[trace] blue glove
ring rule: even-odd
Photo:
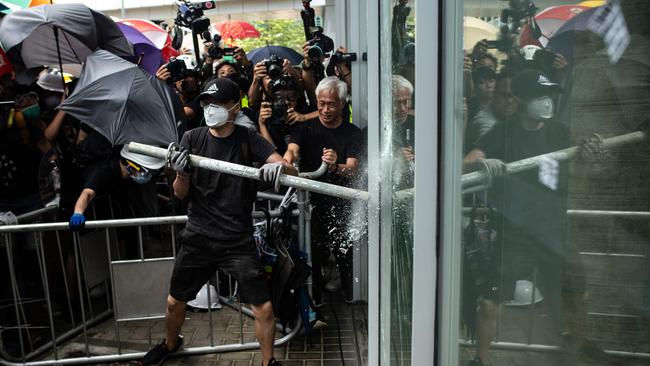
[[[81,213],[74,213],[70,218],[69,222],[69,226],[70,230],[74,231],[78,231],[84,228],[86,219],[84,215]]]

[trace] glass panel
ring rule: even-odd
[[[390,279],[382,285],[390,286],[389,299],[381,298],[389,302],[383,304],[382,315],[389,319],[390,347],[387,351],[390,365],[411,365],[412,301],[413,241],[413,186],[415,169],[414,152],[415,121],[414,116],[415,50],[415,1],[401,0],[399,1],[384,1],[383,10],[390,22],[390,27],[381,29],[383,39],[390,42],[391,47],[383,51],[381,70],[381,102],[383,115],[381,168],[382,172],[382,222],[387,222],[387,225],[382,224],[382,255],[391,257],[386,266],[381,268],[390,271]]]
[[[445,129],[463,121],[464,127],[462,251],[460,319],[459,364],[482,365],[576,365],[647,364],[650,353],[647,338],[647,316],[650,303],[649,249],[650,223],[650,146],[646,137],[650,107],[650,47],[648,21],[650,5],[646,0],[587,1],[575,6],[572,1],[488,0],[464,2],[463,37],[465,79],[450,92],[462,86],[464,113],[455,121],[445,121]]]

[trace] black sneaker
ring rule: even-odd
[[[278,361],[276,361],[273,357],[269,362],[267,366],[282,366],[282,364]]]
[[[176,346],[173,350],[169,350],[167,347],[165,338],[164,340],[152,349],[146,353],[141,364],[146,366],[149,365],[161,365],[169,355],[179,350],[183,343],[183,337],[179,335]]]

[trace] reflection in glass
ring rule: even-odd
[[[642,364],[650,357],[644,320],[649,306],[648,239],[650,232],[650,189],[646,183],[650,177],[650,146],[646,137],[650,99],[650,47],[648,22],[650,3],[638,0],[587,2],[577,5],[562,1],[539,1],[540,9],[528,0],[513,0],[504,8],[501,1],[483,1],[478,7],[466,1],[464,25],[465,36],[463,96],[464,116],[463,201],[461,330],[461,365],[506,365],[531,363],[537,365],[587,365]]]

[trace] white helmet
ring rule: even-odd
[[[515,286],[514,294],[513,299],[505,302],[505,305],[510,306],[527,306],[532,304],[533,302],[536,304],[542,301],[543,297],[540,290],[530,281],[526,280],[517,280]],[[533,288],[534,290],[534,301],[533,300]]]
[[[36,82],[39,87],[46,90],[61,93],[65,92],[64,91],[62,83],[62,79],[60,70],[52,68],[47,68],[41,71]],[[64,79],[66,84],[72,80],[72,75],[63,72]]]
[[[208,309],[208,288],[206,284],[204,284],[197,294],[195,299],[188,302],[187,304],[193,308],[202,309]],[[221,309],[222,305],[220,304],[217,292],[214,286],[210,284],[209,288],[210,294],[211,309]]]
[[[135,153],[129,151],[127,145],[124,145],[120,153],[122,157],[142,166],[148,169],[155,170],[162,168],[165,164],[165,160],[163,159]]]
[[[195,58],[191,55],[180,55],[175,58],[178,59],[183,60],[185,64],[187,70],[192,70],[196,69],[197,66]]]
[[[520,48],[520,53],[524,59],[528,61],[532,61],[534,57],[534,55],[537,51],[543,49],[540,47],[535,45],[529,44],[531,45],[526,45]]]

